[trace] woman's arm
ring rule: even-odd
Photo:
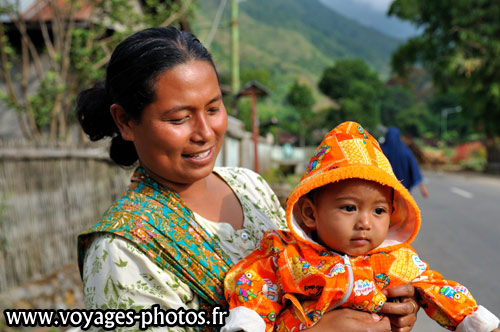
[[[380,331],[405,332],[411,331],[417,319],[417,313],[419,306],[414,297],[415,293],[413,286],[408,284],[386,288],[383,292],[389,298],[397,298],[402,302],[387,302],[379,313],[383,313],[388,316],[382,317],[378,315],[346,308],[331,311],[322,316],[318,323],[308,330],[312,332],[331,331],[329,332],[346,331],[369,331],[376,332]]]
[[[346,331],[355,332],[367,331],[372,332],[391,332],[391,324],[388,317],[382,317],[376,314],[369,313],[347,308],[338,309],[325,313],[317,323],[317,324],[306,330],[309,332],[344,332]]]
[[[182,307],[188,309],[198,309],[198,303],[197,298],[189,288],[171,273],[163,270],[133,244],[125,239],[109,234],[97,236],[88,249],[85,259],[83,271],[83,284],[85,304],[87,309],[133,309],[137,311],[151,307],[155,304],[159,304],[162,309],[176,309]],[[168,331],[182,332],[193,331],[192,328],[173,327]],[[156,329],[149,328],[148,330],[164,331],[166,327],[160,327]],[[137,330],[137,326],[129,329]],[[121,328],[124,332],[128,328]]]

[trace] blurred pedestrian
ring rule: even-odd
[[[389,160],[396,176],[409,191],[414,187],[418,185],[423,197],[428,197],[428,191],[420,171],[419,166],[412,152],[401,139],[400,130],[395,127],[390,127],[386,134],[384,143],[381,146],[382,150]]]

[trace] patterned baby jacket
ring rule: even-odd
[[[420,305],[430,317],[446,329],[461,331],[490,331],[498,326],[498,318],[482,306],[478,306],[466,287],[456,282],[444,279],[440,273],[429,269],[428,264],[421,260],[410,244],[417,235],[421,221],[419,208],[407,189],[396,179],[389,162],[382,152],[378,143],[363,127],[354,122],[345,122],[333,129],[323,140],[312,157],[300,182],[287,199],[286,217],[290,231],[270,231],[266,233],[256,250],[233,267],[225,277],[225,295],[230,307],[230,314],[222,331],[298,331],[313,326],[325,312],[342,306],[370,312],[378,312],[387,300],[382,291],[385,287],[411,283],[418,292]],[[330,183],[352,178],[357,178],[376,182],[394,188],[391,223],[387,237],[380,246],[362,256],[350,256],[332,251],[317,242],[302,224],[298,214],[294,214],[294,207],[300,197],[312,190]]]

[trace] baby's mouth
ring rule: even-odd
[[[355,238],[351,239],[351,243],[352,243],[356,246],[363,246],[369,243],[370,242],[368,238],[364,237],[358,237],[360,238]]]

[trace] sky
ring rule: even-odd
[[[418,34],[418,30],[410,23],[400,20],[395,17],[388,17],[386,14],[390,5],[393,0],[321,0],[319,1],[343,15],[356,21],[366,26],[371,27],[383,33],[401,40],[405,40],[410,37]]]
[[[26,10],[33,4],[35,0],[5,0],[1,2],[3,3],[16,4],[18,4],[20,11],[22,11]],[[8,14],[4,14],[0,15],[0,21],[6,22],[4,21],[10,21],[10,20],[7,15]]]
[[[386,13],[389,6],[392,2],[392,0],[353,0],[353,1],[367,6],[371,8],[375,11],[381,13]]]

